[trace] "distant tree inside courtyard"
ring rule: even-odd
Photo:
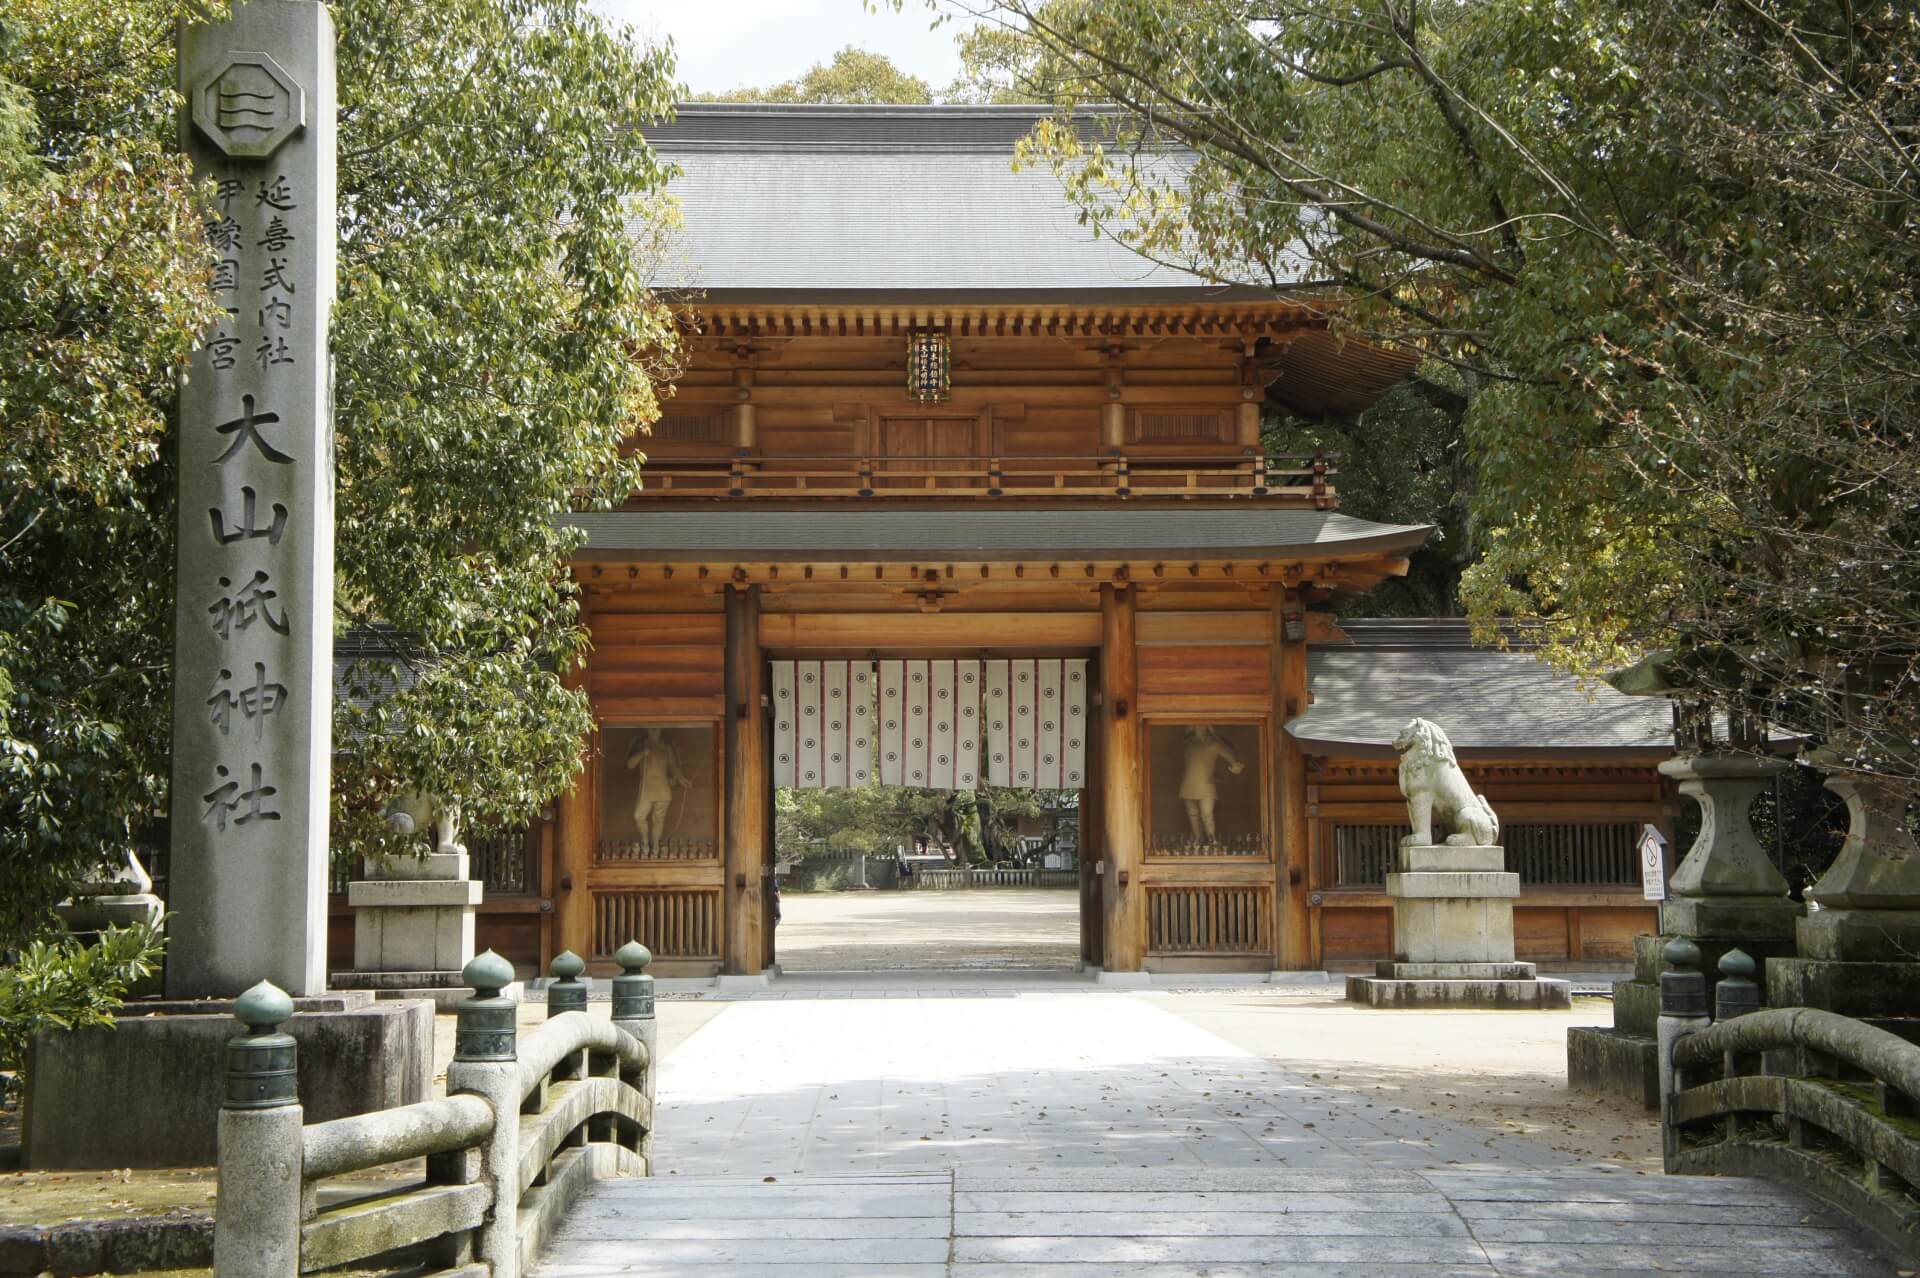
[[[836,52],[830,63],[816,63],[797,78],[768,86],[737,89],[719,93],[695,94],[695,101],[819,104],[928,104],[936,100],[927,82],[900,69],[884,55],[848,45]]]
[[[1920,16],[1911,5],[1825,0],[1674,0],[1564,5],[1505,0],[1463,5],[1414,0],[990,0],[936,4],[986,21],[962,47],[976,94],[1007,91],[1056,105],[1020,150],[1023,163],[1052,166],[1090,225],[1150,258],[1328,307],[1334,328],[1411,349],[1426,361],[1408,389],[1459,424],[1451,513],[1465,539],[1463,599],[1484,633],[1517,621],[1572,668],[1600,671],[1654,647],[1676,652],[1668,677],[1721,707],[1751,710],[1835,746],[1859,767],[1920,775],[1920,440],[1915,439],[1920,383]],[[1155,142],[1191,148],[1195,166],[1167,166]],[[1362,444],[1361,486],[1392,474]],[[1400,404],[1390,428],[1419,427]]]
[[[975,791],[948,791],[906,787],[870,785],[824,789],[780,789],[775,796],[775,843],[782,857],[797,857],[814,848],[888,854],[902,847],[952,848],[964,864],[980,864],[1009,855],[1022,821],[1070,809],[1074,795],[1023,788],[988,787]]]
[[[654,379],[669,370],[673,329],[647,289],[650,254],[671,220],[658,195],[665,176],[638,127],[671,110],[671,57],[611,29],[579,0],[450,0],[428,6],[340,0],[339,294],[333,333],[338,440],[337,627],[379,637],[351,684],[384,697],[341,701],[335,726],[335,850],[374,847],[388,797],[413,785],[460,800],[471,822],[524,822],[578,771],[590,711],[567,677],[586,646],[565,561],[578,540],[555,517],[631,492],[640,462],[622,443],[656,414]],[[166,812],[174,477],[169,442],[176,376],[212,313],[212,257],[200,238],[210,190],[195,190],[178,155],[172,39],[177,18],[209,7],[170,0],[16,0],[0,29],[0,846],[0,950],[33,933],[70,880],[120,851]]]

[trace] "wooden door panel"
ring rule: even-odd
[[[936,457],[973,458],[978,455],[977,438],[977,419],[940,418],[929,421],[929,444],[928,455]]]
[[[877,481],[884,486],[921,488],[972,485],[976,480],[957,478],[949,484],[926,478],[930,475],[983,469],[978,447],[979,419],[974,417],[884,417],[879,420],[880,472],[902,478]]]

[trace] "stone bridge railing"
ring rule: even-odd
[[[1678,939],[1664,950],[1671,969],[1662,975],[1661,1030],[1664,1162],[1669,1173],[1748,1175],[1796,1183],[1872,1232],[1908,1263],[1920,1262],[1920,1046],[1862,1021],[1812,1008],[1759,1009],[1752,960],[1736,949],[1722,959],[1715,1020],[1709,1016],[1698,947]]]
[[[582,961],[568,953],[555,960],[545,1023],[521,1041],[515,1002],[500,995],[513,978],[511,965],[490,951],[469,963],[462,974],[477,993],[459,1006],[456,1048],[443,1098],[316,1124],[304,1124],[295,1089],[296,1047],[278,1027],[293,1013],[291,999],[266,982],[243,994],[235,1010],[249,1031],[228,1042],[225,1098],[219,1121],[219,1184],[215,1216],[215,1278],[283,1278],[406,1250],[442,1278],[511,1278],[530,1267],[578,1191],[593,1178],[649,1175],[656,1027],[649,952],[632,942],[616,955],[624,974],[615,979],[611,1022],[589,1019]],[[424,1158],[423,1181],[359,1194],[331,1179]]]

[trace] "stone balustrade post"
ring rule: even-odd
[[[658,1028],[655,1012],[654,978],[644,973],[652,958],[648,949],[636,941],[630,941],[617,950],[614,956],[623,973],[612,981],[612,1022],[647,1047],[648,1063],[642,1089],[651,1107],[656,1095],[658,1070]],[[653,1136],[651,1123],[636,1152],[651,1164]]]
[[[457,1013],[455,1053],[447,1074],[447,1093],[473,1093],[485,1099],[494,1111],[494,1130],[481,1148],[481,1177],[492,1193],[492,1207],[476,1238],[475,1259],[489,1266],[492,1278],[518,1278],[518,1143],[521,1096],[517,1044],[517,1003],[501,993],[515,978],[511,964],[490,949],[469,962],[462,971],[462,980],[476,992],[460,1004]]]
[[[1666,944],[1661,955],[1667,966],[1660,976],[1660,1012],[1657,1024],[1663,1147],[1668,1172],[1673,1170],[1678,1138],[1671,1119],[1673,1098],[1685,1083],[1674,1063],[1674,1051],[1680,1040],[1711,1025],[1706,978],[1699,968],[1701,957],[1699,947],[1687,937],[1675,937]]]
[[[547,1014],[549,1018],[571,1011],[587,1012],[591,985],[581,978],[586,966],[583,960],[569,949],[562,952],[551,961],[550,972],[554,979],[546,991]]]
[[[279,1278],[299,1272],[302,1215],[304,1111],[297,1094],[297,1047],[294,1039],[279,1028],[294,1012],[289,995],[264,980],[238,997],[233,1010],[247,1031],[229,1040],[225,1050],[224,1093],[218,1120],[218,1174],[215,1215],[214,1270],[217,1278]]]

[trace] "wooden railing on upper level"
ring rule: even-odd
[[[1117,452],[1097,456],[943,457],[911,456],[818,456],[652,457],[646,465],[641,496],[707,499],[1030,498],[1248,497],[1323,510],[1336,505],[1333,459],[1328,454],[1175,456]]]

